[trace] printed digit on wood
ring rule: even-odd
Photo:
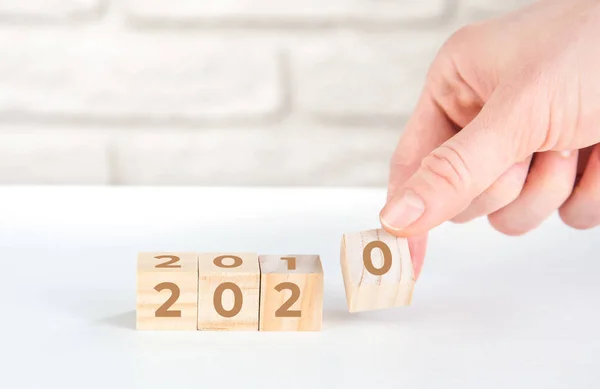
[[[410,305],[415,281],[413,268],[407,240],[403,238],[398,238],[381,229],[344,234],[342,238],[341,253],[341,265],[349,311],[354,312],[387,308]]]
[[[137,294],[136,327],[142,330],[196,330],[197,304],[197,294],[198,290],[197,277],[197,253],[139,253],[137,265]]]
[[[278,309],[275,312],[275,317],[301,317],[301,310],[291,310],[291,308],[294,304],[300,297],[301,292],[299,286],[291,282],[283,282],[275,286],[275,291],[281,292],[286,289],[290,291],[291,295],[287,301]]]
[[[323,289],[323,271],[319,255],[260,255],[259,259],[261,275],[260,302],[260,331],[317,331],[321,329],[322,319]]]
[[[158,255],[153,258],[160,260],[163,259],[168,259],[168,261],[161,263],[157,264],[154,268],[181,268],[181,264],[175,264],[181,260],[178,256],[172,255]]]
[[[215,290],[213,296],[213,305],[217,313],[222,317],[227,318],[231,318],[236,316],[240,312],[243,305],[243,296],[242,292],[240,288],[237,284],[230,282],[225,282],[218,285]],[[228,310],[224,308],[223,303],[223,294],[225,290],[230,290],[233,294],[233,304],[232,308]]]
[[[199,330],[258,330],[260,273],[257,254],[249,253],[200,253],[199,258],[199,289],[197,326]]]
[[[363,263],[367,271],[372,274],[377,276],[381,276],[387,273],[391,269],[392,261],[392,256],[391,251],[388,245],[378,239],[377,241],[373,241],[367,244],[363,250]],[[380,249],[383,259],[383,264],[378,268],[375,267],[373,263],[373,250],[376,248]]]
[[[181,293],[179,287],[175,284],[171,282],[164,282],[157,285],[154,289],[159,292],[166,289],[171,291],[171,295],[168,300],[155,311],[155,317],[181,317],[181,310],[169,310],[177,301]]]

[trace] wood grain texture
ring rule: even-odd
[[[320,331],[322,323],[323,289],[324,279],[322,265],[318,255],[260,255],[259,259],[261,274],[260,309],[260,331]],[[292,261],[281,259],[283,258],[296,258]]]
[[[259,318],[259,303],[260,273],[257,254],[251,253],[199,253],[199,285],[198,330],[250,330],[257,331]]]
[[[197,330],[198,284],[198,265],[196,253],[168,253],[139,253],[137,265],[137,288],[136,329],[141,330]],[[169,303],[172,298],[173,302]]]
[[[349,312],[355,312],[380,309],[410,305],[415,281],[413,268],[407,241],[403,238],[398,238],[381,229],[344,234],[342,238],[341,251],[341,264]],[[382,275],[374,274],[368,271],[365,265],[364,255],[365,249],[371,242],[383,242],[388,248],[391,255],[391,263],[388,270]],[[386,265],[383,250],[379,248],[369,249],[371,264],[376,269],[385,269]]]

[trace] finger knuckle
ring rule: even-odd
[[[473,41],[476,35],[475,30],[476,28],[472,25],[468,25],[461,28],[455,32],[443,43],[429,69],[427,77],[429,81],[427,85],[435,85],[446,82],[444,78],[449,69],[454,69],[457,63],[457,59],[463,58],[467,55],[466,48],[470,48],[469,51],[473,51],[474,47]]]
[[[479,28],[477,24],[469,24],[462,27],[453,33],[446,41],[439,52],[443,53],[456,52],[469,43],[476,37],[479,35]]]
[[[441,182],[450,189],[456,192],[461,192],[471,185],[471,174],[459,152],[453,147],[449,145],[443,145],[438,148],[428,155],[422,162],[422,168],[427,172],[426,176],[430,185],[437,188]]]

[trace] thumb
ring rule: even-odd
[[[420,235],[458,214],[514,164],[531,155],[544,141],[544,122],[540,120],[542,111],[536,111],[528,101],[520,96],[511,96],[510,91],[504,90],[509,93],[495,93],[474,120],[463,129],[424,158],[417,170],[387,203],[380,215],[381,222],[385,229],[396,235],[403,236]],[[540,123],[539,128],[531,128],[531,123]]]

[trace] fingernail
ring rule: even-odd
[[[409,226],[422,216],[425,210],[425,205],[422,199],[412,190],[407,190],[398,201],[392,201],[388,203],[381,213],[380,218],[381,223],[386,227],[393,230],[401,230]]]
[[[572,151],[568,150],[563,150],[565,151],[560,151],[560,155],[565,158],[569,158],[572,154]]]

